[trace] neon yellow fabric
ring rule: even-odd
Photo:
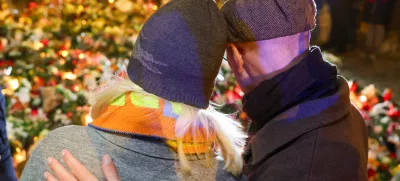
[[[158,98],[154,96],[148,95],[144,95],[139,93],[133,92],[131,92],[130,96],[132,104],[136,106],[138,106],[143,107],[156,109],[159,108],[159,98]]]
[[[118,97],[112,101],[111,105],[116,106],[124,106],[125,104],[126,99],[125,101],[125,95],[122,95]]]
[[[178,114],[176,115],[180,115],[181,114],[183,109],[182,110],[182,105],[178,104],[180,103],[171,102],[173,113]]]

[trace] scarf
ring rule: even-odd
[[[259,130],[267,123],[275,117],[289,109],[301,103],[334,94],[338,90],[337,75],[337,71],[336,67],[323,60],[322,53],[318,47],[312,47],[309,51],[305,52],[308,54],[298,61],[299,62],[287,70],[278,74],[270,79],[266,80],[259,85],[251,92],[244,96],[243,101],[243,110],[252,120],[249,132],[249,134],[254,134]]]
[[[205,130],[200,126],[194,129],[198,130],[194,136],[191,131],[187,131],[183,137],[177,137],[175,133],[175,127],[177,119],[182,112],[182,106],[181,104],[164,100],[153,95],[144,94],[135,92],[128,92],[112,101],[108,106],[105,113],[104,113],[92,122],[89,126],[103,131],[128,135],[135,136],[144,136],[164,139],[167,145],[174,150],[183,149],[184,154],[194,154],[209,153],[212,145],[216,138],[214,133],[210,132],[208,136]],[[191,126],[188,130],[193,130]]]

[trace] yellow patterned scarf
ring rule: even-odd
[[[105,112],[91,123],[90,126],[107,131],[117,132],[125,134],[156,137],[166,139],[166,144],[176,151],[182,147],[185,154],[190,154],[209,153],[212,145],[216,138],[215,133],[211,132],[207,137],[205,130],[199,124],[196,135],[192,135],[189,130],[184,136],[180,138],[176,137],[175,130],[176,121],[181,113],[182,111],[182,105],[178,103],[170,102],[152,95],[147,95],[134,92],[128,92],[112,101]],[[192,130],[192,128],[187,129]]]

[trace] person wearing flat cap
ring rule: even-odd
[[[367,158],[368,150],[366,125],[360,113],[351,103],[349,99],[349,87],[347,81],[342,76],[338,75],[337,68],[323,59],[320,48],[310,46],[310,32],[316,25],[316,8],[313,0],[228,0],[221,9],[229,26],[227,59],[245,95],[243,101],[243,109],[252,120],[249,133],[249,139],[244,153],[245,167],[243,173],[248,180],[255,181],[367,181]]]

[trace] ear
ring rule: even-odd
[[[243,73],[244,69],[243,68],[244,61],[243,60],[243,56],[239,51],[236,45],[234,44],[229,44],[229,47],[231,47],[233,53],[233,57],[238,70],[238,73]]]

